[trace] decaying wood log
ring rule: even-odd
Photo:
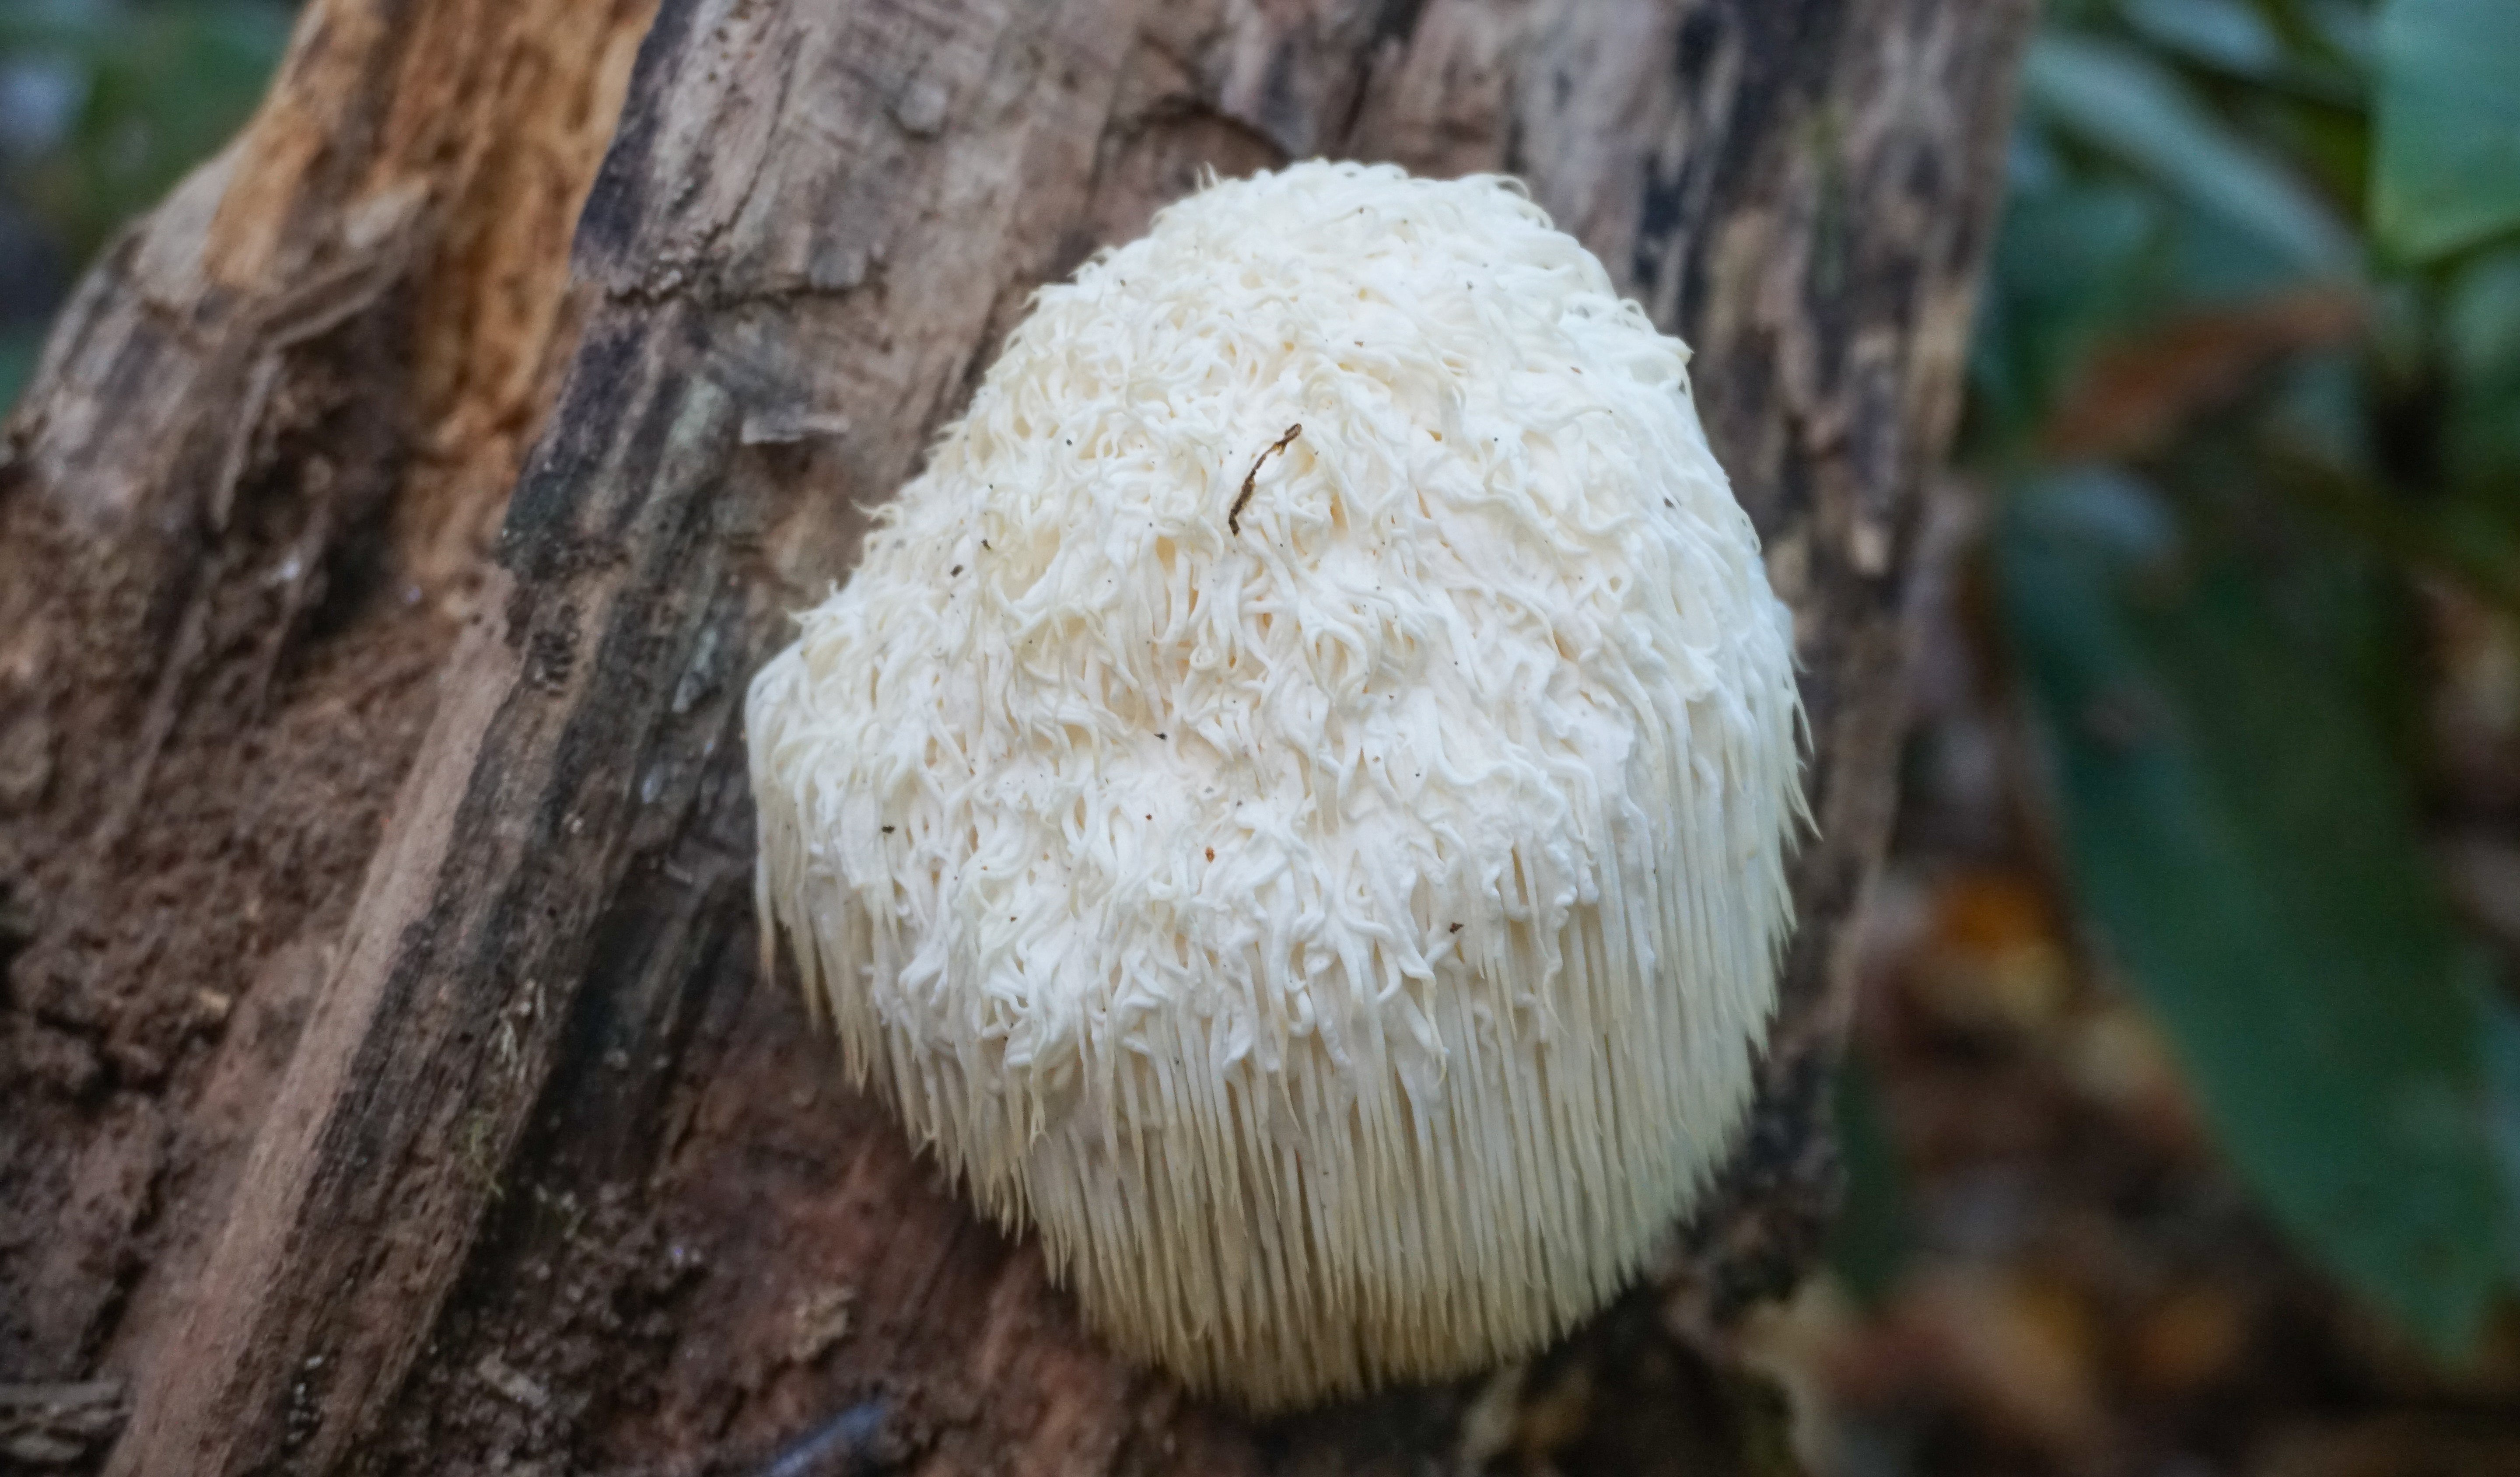
[[[248,133],[109,254],[64,316],[0,464],[0,1382],[117,1381],[130,1420],[80,1456],[116,1473],[534,1470],[1337,1471],[1546,1446],[1567,1469],[1741,1471],[1774,1458],[1775,1411],[1723,1349],[1730,1318],[1808,1271],[1834,1188],[1824,1105],[1845,1002],[1839,945],[1885,827],[1919,475],[1949,436],[2025,7],[2016,0],[312,0],[272,98]],[[1802,919],[1758,1115],[1721,1193],[1647,1285],[1531,1369],[1458,1389],[1403,1392],[1257,1428],[1116,1364],[1080,1331],[1032,1252],[972,1221],[756,965],[738,699],[789,609],[846,570],[868,505],[902,482],[1036,287],[1142,225],[1207,166],[1229,174],[1319,153],[1513,173],[1695,349],[1700,407],[1797,615],[1821,829],[1795,870]]]

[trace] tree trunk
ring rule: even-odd
[[[1846,1001],[1844,929],[1886,830],[1920,479],[1952,429],[1974,279],[1986,249],[2025,0],[311,0],[270,100],[247,133],[111,251],[62,318],[0,461],[0,1457],[134,1474],[370,1471],[1393,1471],[1523,1450],[1573,1471],[1777,1470],[1777,1407],[1729,1353],[1733,1315],[1809,1271],[1835,1188],[1825,1107]],[[791,609],[846,569],[870,504],[904,481],[1038,285],[1132,234],[1206,166],[1231,175],[1318,153],[1518,175],[1661,321],[1692,342],[1702,414],[1797,616],[1820,831],[1796,862],[1800,919],[1758,1110],[1723,1186],[1645,1286],[1528,1369],[1254,1425],[1114,1362],[1083,1333],[1032,1249],[977,1224],[877,1106],[850,1094],[788,986],[758,971],[739,697]]]

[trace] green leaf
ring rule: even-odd
[[[2024,72],[2025,99],[2054,126],[2123,163],[2192,205],[2251,235],[2304,274],[2334,276],[2351,271],[2357,255],[2353,238],[2335,216],[2281,160],[2240,136],[2210,112],[2178,75],[2138,50],[2102,40],[2050,29],[2033,42]]]
[[[2464,262],[2451,280],[2443,313],[2450,387],[2443,429],[2446,457],[2454,489],[2509,507],[2509,489],[2520,486],[2520,247],[2479,253]]]
[[[2445,314],[2451,370],[2461,379],[2491,379],[2520,373],[2520,247],[2478,256],[2454,277]]]
[[[2376,156],[2369,207],[2375,231],[2389,247],[2411,262],[2435,259],[2520,225],[2520,5],[2510,0],[2388,0],[2380,20]]]
[[[2509,1213],[2489,1119],[2474,961],[2455,929],[2417,840],[2409,796],[2331,653],[2309,652],[2246,564],[2192,548],[2170,511],[2131,477],[2092,470],[2053,475],[2015,489],[1997,534],[2004,616],[2054,778],[2075,892],[2171,1038],[2223,1146],[2285,1231],[2352,1287],[2399,1317],[2446,1359],[2465,1354],[2511,1269]]]
[[[2122,0],[2118,10],[2125,21],[2149,41],[2188,59],[2242,77],[2265,78],[2274,73],[2286,61],[2280,39],[2264,18],[2243,0]]]

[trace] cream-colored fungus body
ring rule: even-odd
[[[1265,1409],[1525,1353],[1612,1296],[1715,1170],[1745,1105],[1789,918],[1784,853],[1802,806],[1789,621],[1691,407],[1685,347],[1617,296],[1601,265],[1508,182],[1316,163],[1204,190],[1040,297],[922,472],[882,512],[856,572],[754,681],[747,711],[766,934],[784,930],[851,1064],[1004,1222],[1030,1225],[1102,1334],[1191,1382]]]

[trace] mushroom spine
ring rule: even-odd
[[[848,1065],[1003,1223],[1032,1228],[1092,1323],[1118,1348],[1261,1409],[1471,1368],[1527,1352],[1612,1297],[1719,1167],[1748,1101],[1791,913],[1785,858],[1803,813],[1791,622],[1692,408],[1686,348],[1616,292],[1603,266],[1506,179],[1418,180],[1395,168],[1313,162],[1202,190],[1039,297],[925,467],[877,517],[858,569],[755,679],[746,704],[765,945],[783,935]]]

